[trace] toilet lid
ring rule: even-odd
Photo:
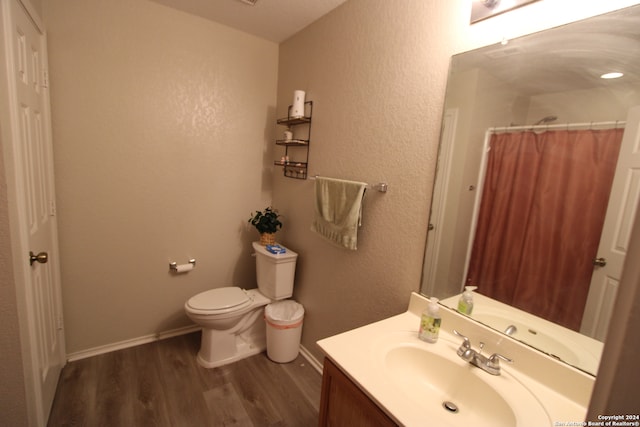
[[[237,287],[224,287],[203,292],[194,296],[188,300],[188,306],[193,309],[198,310],[212,311],[217,311],[234,309],[238,309],[251,303],[251,300],[245,291]]]

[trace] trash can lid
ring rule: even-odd
[[[304,314],[304,309],[302,305],[292,300],[286,300],[268,304],[265,309],[265,314],[269,319],[277,321],[296,321],[302,318]]]

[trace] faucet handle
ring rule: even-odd
[[[458,331],[454,329],[453,331],[454,333],[462,338],[463,338],[463,343],[461,344],[461,348],[462,346],[465,348],[471,348],[471,346],[469,338],[462,334]]]
[[[469,362],[475,358],[475,352],[471,348],[470,340],[465,336],[456,330],[454,328],[453,332],[457,335],[463,338],[463,341],[457,351],[457,355],[464,360]]]
[[[487,362],[487,366],[498,369],[500,368],[500,365],[499,360],[501,359],[506,362],[512,364],[513,360],[507,357],[497,353],[493,353],[489,358]]]

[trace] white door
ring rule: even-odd
[[[31,425],[45,425],[65,358],[61,305],[56,221],[55,214],[49,103],[46,75],[46,38],[18,0],[2,0],[2,32],[8,96],[8,113],[2,116],[3,126],[10,125],[10,130],[2,130],[8,146],[5,150],[5,162],[7,166],[7,192],[11,211],[10,215],[19,317],[22,341],[27,340],[22,346]],[[30,251],[41,255],[34,261],[29,258]]]
[[[421,288],[429,295],[433,296],[435,283],[439,283],[438,268],[442,264],[449,265],[449,262],[442,261],[442,258],[449,258],[451,253],[450,245],[445,246],[443,229],[446,223],[446,208],[445,197],[449,189],[449,180],[457,125],[458,109],[446,109],[443,119],[441,142],[437,165],[438,171],[433,191],[433,200],[429,220],[425,258],[423,269],[423,281]],[[448,270],[441,267],[441,271],[448,272]]]
[[[607,331],[630,239],[631,229],[635,219],[640,199],[640,105],[631,109],[628,116],[617,165],[599,247],[597,258],[594,262],[594,270],[580,332],[604,342]]]

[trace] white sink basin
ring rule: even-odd
[[[495,427],[516,425],[516,417],[508,403],[491,387],[469,371],[476,368],[469,366],[461,366],[432,352],[413,346],[401,346],[390,350],[386,356],[386,365],[392,375],[404,386],[406,391],[411,390],[411,394],[423,402],[430,400],[429,405],[433,411],[439,411],[450,416],[453,420],[460,421],[467,425],[476,425],[490,419]]]
[[[551,420],[542,406],[530,391],[504,369],[501,375],[494,376],[460,359],[456,353],[458,344],[453,337],[441,337],[436,344],[429,344],[418,340],[414,332],[395,332],[380,336],[373,344],[373,362],[388,378],[389,382],[397,388],[396,392],[424,409],[425,420],[437,420],[438,425],[463,426],[480,426],[489,425],[494,427],[533,426],[551,425]]]

